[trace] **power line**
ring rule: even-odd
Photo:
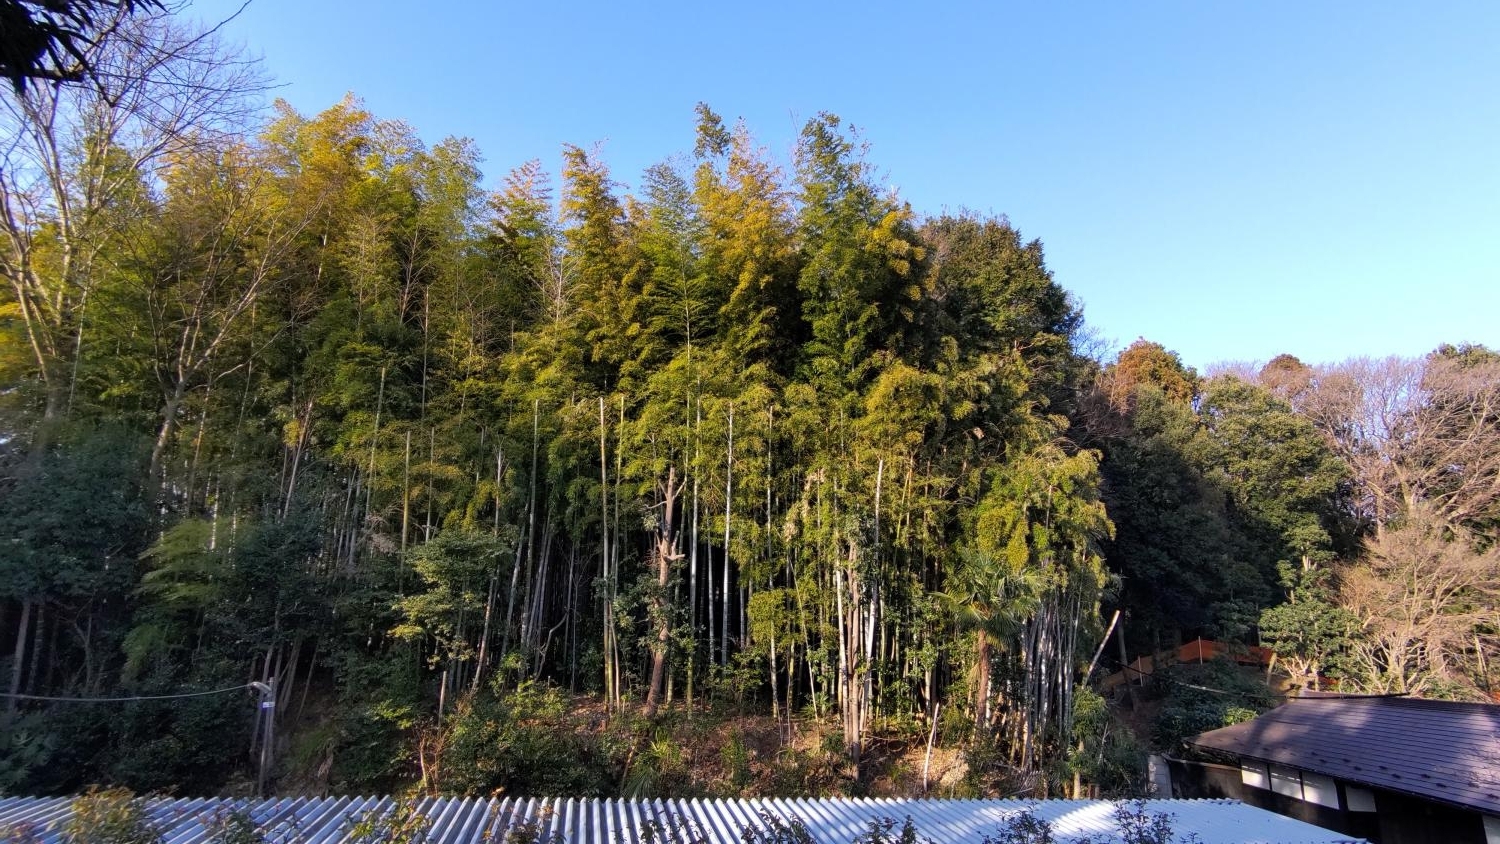
[[[1211,693],[1245,698],[1258,697],[1262,695],[1284,700],[1307,700],[1311,701],[1324,700],[1395,698],[1410,697],[1408,692],[1366,694],[1352,693],[1345,694],[1337,693],[1295,694],[1273,692],[1268,689],[1263,693],[1258,690],[1224,690],[1190,683],[1161,674],[1146,672],[1128,665],[1123,670],[1127,673],[1133,672],[1144,681],[1160,682]]]
[[[0,693],[0,698],[68,703],[112,703],[177,699],[217,695],[254,688],[254,684],[245,684],[236,686],[206,691],[161,695],[142,695],[118,697],[96,698],[62,697],[22,694]]]

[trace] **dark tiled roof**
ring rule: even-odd
[[[1204,733],[1189,742],[1195,746],[1312,771],[1356,783],[1397,791],[1500,815],[1500,705],[1388,697],[1306,697],[1293,700],[1248,722]]]

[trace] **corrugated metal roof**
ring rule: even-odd
[[[507,842],[507,831],[527,822],[537,823],[538,844],[641,844],[649,840],[714,844],[738,844],[746,827],[764,827],[761,814],[802,821],[818,844],[849,844],[875,820],[888,818],[900,823],[909,815],[920,837],[942,844],[977,843],[1025,811],[1050,822],[1060,843],[1116,833],[1113,803],[1096,800],[1067,801],[860,799],[675,800],[426,798],[415,803],[416,811],[430,820],[426,844],[474,844],[478,842]],[[386,812],[398,804],[389,797],[325,797],[249,801],[230,799],[152,799],[145,801],[148,816],[164,829],[163,844],[205,844],[211,840],[209,826],[216,813],[244,811],[279,844],[337,844],[351,840],[351,827],[368,812]],[[1351,844],[1362,841],[1231,800],[1153,800],[1144,802],[1146,812],[1170,814],[1178,837],[1195,833],[1204,844]],[[0,834],[27,826],[42,844],[61,841],[61,824],[71,815],[71,798],[0,798]]]
[[[1191,742],[1199,747],[1299,768],[1356,783],[1415,795],[1492,814],[1500,814],[1500,706],[1407,698],[1361,698],[1308,696],[1291,701],[1252,720],[1199,735]]]

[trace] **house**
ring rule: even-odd
[[[1382,844],[1500,844],[1500,705],[1439,701],[1393,696],[1306,695],[1293,700],[1252,720],[1198,735],[1188,743],[1208,758],[1223,763],[1172,761],[1172,793],[1177,796],[1228,797]]]
[[[824,798],[811,799],[621,800],[617,799],[421,798],[393,817],[406,822],[404,830],[425,829],[417,839],[432,844],[475,844],[499,842],[542,844],[737,844],[754,839],[788,841],[796,836],[769,836],[769,818],[800,822],[815,844],[849,844],[870,831],[870,822],[889,819],[896,825],[885,838],[896,841],[903,820],[910,817],[919,840],[946,844],[978,844],[1024,814],[1050,824],[1056,843],[1120,841],[1114,803],[1098,800],[944,800]],[[144,800],[138,807],[172,844],[204,844],[224,840],[222,820],[229,812],[251,820],[268,841],[347,844],[355,839],[355,825],[392,812],[399,804],[390,798],[316,797],[248,801],[228,798]],[[1147,815],[1169,814],[1176,842],[1195,839],[1205,844],[1359,844],[1358,840],[1231,800],[1149,800],[1139,805]],[[75,798],[0,798],[0,839],[53,844],[60,841]],[[746,829],[761,831],[761,836],[745,836]]]

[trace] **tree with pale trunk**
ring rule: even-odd
[[[1355,359],[1319,371],[1303,406],[1355,476],[1356,514],[1377,533],[1402,516],[1419,511],[1449,530],[1477,531],[1493,540],[1495,519],[1500,513],[1500,360],[1493,353],[1464,355],[1456,348],[1450,354],[1440,351],[1424,358]]]
[[[1473,536],[1451,533],[1435,513],[1418,508],[1368,541],[1364,559],[1342,571],[1339,600],[1358,622],[1359,634],[1351,643],[1349,660],[1354,682],[1364,691],[1432,696],[1472,696],[1489,684],[1486,675],[1500,640],[1500,548],[1475,543]]]
[[[112,259],[122,231],[142,213],[161,168],[243,126],[264,83],[255,64],[228,48],[211,32],[183,25],[163,12],[97,22],[98,30],[84,39],[83,58],[93,70],[87,85],[29,85],[0,95],[0,136],[14,139],[0,150],[0,269],[22,326],[32,365],[29,376],[40,390],[42,428],[34,439],[36,449],[45,447],[47,427],[66,416],[86,335],[88,305]]]

